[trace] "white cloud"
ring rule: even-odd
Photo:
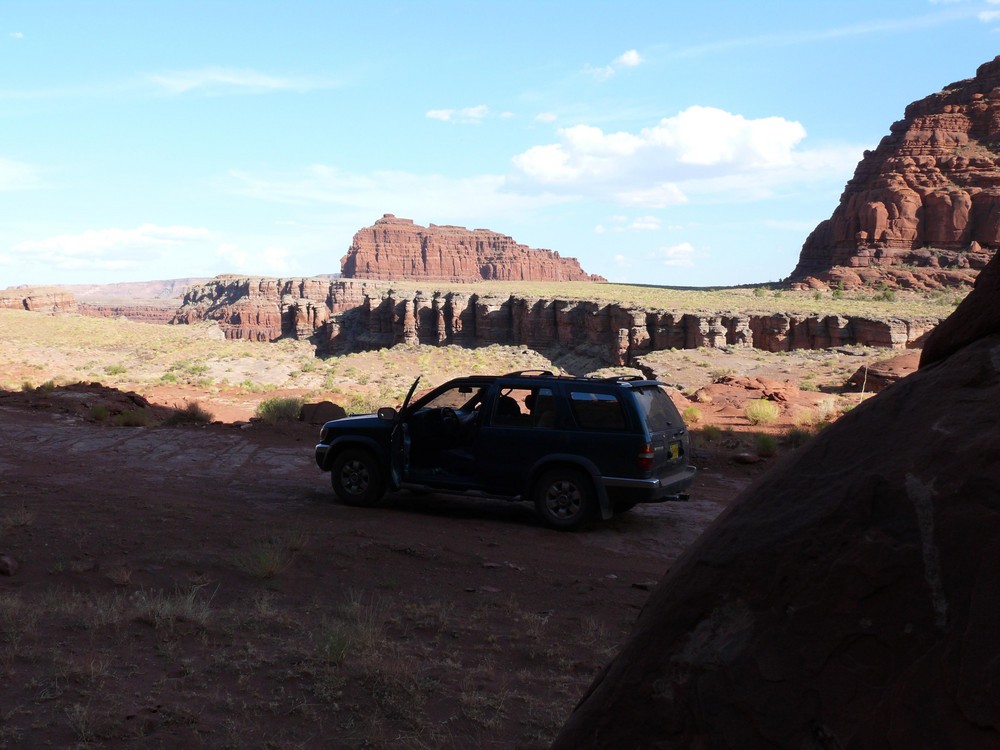
[[[639,65],[643,61],[640,55],[636,50],[632,49],[622,54],[613,64],[623,67],[634,67]]]
[[[75,234],[63,234],[39,240],[22,241],[11,248],[11,253],[35,264],[42,263],[58,270],[90,269],[117,270],[140,267],[174,252],[186,243],[204,241],[212,234],[205,228],[181,226],[161,226],[147,224],[131,229],[117,228],[90,230]]]
[[[28,164],[0,157],[0,192],[7,191],[35,189],[42,186],[38,168]]]
[[[988,11],[982,11],[977,14],[977,18],[981,21],[986,23],[990,23],[995,21],[1000,18],[1000,11],[994,10]]]
[[[657,217],[648,215],[631,218],[621,215],[616,215],[609,218],[610,227],[603,224],[597,225],[594,230],[597,233],[618,232],[658,231],[661,227],[661,220]]]
[[[779,117],[751,119],[713,107],[693,106],[638,132],[605,132],[597,127],[583,124],[557,130],[559,142],[535,146],[513,157],[514,182],[552,192],[612,199],[624,205],[660,208],[687,202],[694,193],[750,190],[750,195],[761,196],[776,185],[841,175],[854,166],[862,153],[859,147],[804,151],[797,148],[807,134],[802,124]]]
[[[440,221],[442,206],[448,206],[449,222],[495,222],[498,216],[513,216],[536,211],[549,205],[569,202],[569,197],[545,193],[525,195],[511,190],[506,177],[502,175],[479,175],[461,178],[396,171],[387,171],[364,174],[349,173],[327,165],[314,165],[301,173],[274,176],[258,175],[243,171],[231,171],[221,187],[234,193],[272,202],[316,206],[332,206],[357,214],[361,222],[369,222],[385,213],[391,213],[420,222]]]
[[[17,39],[21,39],[25,38],[23,32],[16,31],[14,32],[10,32],[9,35],[12,38]]]
[[[633,231],[655,231],[661,229],[661,222],[659,218],[652,216],[641,216],[634,219],[629,226],[629,229]]]
[[[539,122],[548,123],[554,122],[557,118],[556,114],[549,112],[543,112],[535,115],[535,120]]]
[[[479,105],[460,109],[443,109],[429,110],[425,116],[430,119],[434,119],[446,122],[455,122],[461,124],[478,124],[482,122],[489,113],[489,109],[487,105]]]
[[[620,69],[630,67],[635,67],[642,63],[642,59],[639,53],[633,49],[625,52],[614,60],[608,65],[595,67],[588,65],[583,68],[585,72],[600,81],[607,80],[614,76]]]
[[[147,80],[165,93],[175,95],[199,92],[215,94],[226,93],[260,93],[282,91],[292,91],[301,92],[334,86],[335,82],[327,81],[293,78],[271,75],[248,69],[241,69],[218,67],[209,67],[193,70],[171,71],[162,73],[148,74]]]
[[[227,242],[219,245],[216,254],[223,262],[226,268],[235,272],[265,275],[281,275],[291,270],[288,251],[285,247],[268,246],[256,252],[245,251],[238,244]]]
[[[682,267],[689,268],[694,267],[695,248],[688,242],[678,244],[661,248],[657,252],[656,257],[662,260],[662,265],[670,267]]]

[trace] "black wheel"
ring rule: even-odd
[[[592,516],[595,506],[595,495],[592,482],[586,474],[577,469],[567,467],[546,471],[540,476],[534,487],[534,497],[536,510],[549,526],[561,530],[570,530],[578,528]]]
[[[374,506],[380,501],[384,493],[384,482],[379,465],[371,453],[358,449],[348,449],[341,452],[334,462],[331,472],[331,483],[338,498],[345,504],[359,506]]]

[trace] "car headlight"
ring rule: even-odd
[[[328,428],[324,425],[321,429],[319,438],[321,442],[325,441],[328,436]]]

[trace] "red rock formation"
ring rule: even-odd
[[[517,243],[510,237],[484,229],[469,230],[463,227],[433,224],[426,228],[415,224],[410,220],[386,214],[373,225],[356,233],[348,253],[341,259],[342,275],[346,278],[356,278],[389,280],[424,278],[461,282],[485,280],[558,281],[604,281],[601,277],[586,274],[575,258],[562,258],[555,251],[534,249]]]
[[[122,317],[132,321],[153,324],[167,324],[171,322],[176,312],[179,300],[149,300],[145,302],[115,302],[111,301],[101,302],[79,302],[77,310],[79,314],[91,317],[104,317],[115,318]]]
[[[995,416],[1000,397],[1000,261],[991,263],[993,281],[970,293],[967,306],[942,323],[939,341],[919,370],[855,408],[750,486],[671,568],[653,592],[621,652],[595,680],[552,746],[554,750],[621,748],[843,748],[955,748],[985,750],[1000,747],[1000,667],[995,639],[1000,620],[1000,463],[997,459],[1000,425]]]
[[[71,313],[77,311],[77,302],[73,294],[62,289],[54,287],[16,287],[0,290],[0,308],[27,310],[52,314],[61,313]]]
[[[790,280],[809,287],[817,281],[849,287],[880,282],[908,288],[968,287],[1000,246],[1000,57],[979,67],[975,78],[952,83],[940,92],[907,106],[903,120],[896,122],[874,151],[866,151],[831,218],[819,224],[806,241]]]
[[[655,310],[615,303],[434,291],[406,296],[383,285],[353,281],[332,281],[324,279],[272,279],[223,276],[190,289],[172,321],[178,324],[214,319],[227,337],[267,341],[285,336],[311,340],[327,352],[339,352],[390,347],[399,343],[478,345],[497,343],[524,345],[535,349],[560,348],[599,357],[613,364],[625,364],[646,352],[672,348],[747,346],[772,351],[825,348],[853,344],[900,349],[911,346],[941,321],[937,318],[893,319],[775,313],[695,313]]]

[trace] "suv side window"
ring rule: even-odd
[[[555,406],[552,389],[548,388],[519,388],[516,387],[502,390],[496,401],[492,423],[497,426],[509,427],[542,428],[552,428],[555,423]]]
[[[626,429],[626,419],[622,405],[617,396],[611,393],[570,390],[569,399],[572,412],[580,428],[590,430],[613,431],[620,431]]]

